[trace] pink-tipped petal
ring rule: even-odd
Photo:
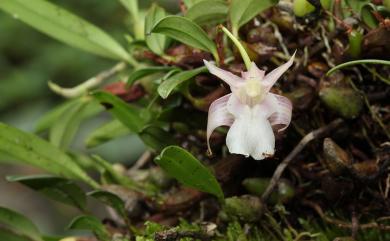
[[[293,63],[295,56],[296,52],[294,52],[294,53],[290,59],[289,60],[289,61],[284,64],[273,70],[265,76],[262,83],[267,91],[269,91],[275,83],[281,76]]]
[[[259,105],[252,108],[248,106],[244,106],[244,110],[241,113],[234,121],[227,134],[226,143],[230,153],[241,154],[247,156],[252,156],[255,160],[260,160],[273,155],[274,154],[275,140],[273,131],[269,121],[263,114]]]
[[[239,85],[243,84],[244,81],[245,80],[235,75],[230,72],[217,67],[212,63],[209,62],[205,60],[203,60],[205,65],[211,74],[212,74],[223,80],[225,82],[231,87],[231,89],[238,87]]]
[[[222,126],[231,126],[234,120],[233,115],[230,114],[227,109],[227,104],[229,99],[232,95],[233,94],[229,94],[224,96],[223,96],[211,103],[208,114],[207,131],[207,144],[209,152],[211,153],[211,150],[209,140],[212,133],[217,127]]]
[[[269,111],[270,106],[272,111],[273,112],[267,112],[271,115],[269,115],[269,120],[272,126],[279,125],[282,127],[278,129],[278,133],[286,129],[289,125],[291,121],[292,113],[292,105],[291,101],[287,98],[283,96],[270,93],[269,93],[261,106],[264,106],[263,109],[265,111]],[[264,109],[265,105],[266,107],[267,106],[265,110]]]
[[[259,69],[255,63],[253,62],[252,61],[249,71],[245,72],[242,72],[242,78],[246,80],[252,79],[256,79],[260,81],[264,78],[265,72],[265,71]]]

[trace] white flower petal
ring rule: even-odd
[[[272,126],[277,125],[282,125],[282,128],[278,129],[278,132],[285,130],[289,125],[291,120],[292,114],[292,105],[291,101],[287,98],[283,96],[270,93],[269,93],[261,104],[261,109],[264,111],[268,112],[268,114],[269,120]]]
[[[271,126],[266,117],[262,114],[260,106],[256,106],[252,108],[246,105],[244,109],[234,121],[227,134],[226,143],[230,153],[241,154],[247,156],[252,156],[255,160],[260,160],[273,155],[275,146],[275,137]]]
[[[210,142],[209,144],[209,139],[212,133],[217,127],[222,126],[230,126],[233,122],[234,120],[233,115],[228,112],[227,107],[227,103],[232,94],[228,94],[228,95],[223,96],[211,103],[208,114],[207,131],[207,143],[209,152],[211,153]]]
[[[295,52],[289,61],[275,69],[266,75],[263,80],[262,83],[265,87],[268,92],[280,77],[293,63],[295,55],[296,52]]]
[[[212,63],[209,62],[205,60],[203,60],[205,65],[211,74],[212,74],[218,77],[228,84],[231,88],[232,90],[237,87],[244,83],[244,79],[241,78],[235,75],[230,72],[217,67]]]
[[[264,78],[265,72],[265,71],[259,69],[255,63],[253,62],[252,61],[249,71],[245,72],[242,72],[242,77],[246,80],[252,79],[256,79],[260,81]]]

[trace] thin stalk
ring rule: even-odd
[[[220,27],[225,34],[229,37],[236,46],[238,49],[244,61],[245,65],[247,69],[248,70],[249,70],[251,65],[251,61],[245,49],[236,37],[234,37],[232,33],[228,32],[230,31],[223,26],[221,24]]]

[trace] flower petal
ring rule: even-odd
[[[265,72],[265,71],[259,69],[255,63],[253,61],[249,70],[250,71],[244,72],[242,72],[242,78],[246,80],[251,79],[258,79],[260,81],[264,78]]]
[[[218,77],[228,84],[231,88],[232,89],[237,87],[242,84],[243,84],[244,81],[245,80],[235,75],[230,72],[217,67],[212,63],[205,60],[203,60],[205,65],[211,74],[212,74]]]
[[[264,100],[261,105],[261,109],[269,114],[268,116],[270,122],[272,126],[279,125],[283,125],[281,126],[283,127],[278,129],[278,133],[286,129],[289,125],[291,120],[292,114],[292,105],[291,101],[287,98],[283,96],[270,93],[269,93]]]
[[[273,155],[275,146],[275,137],[271,126],[267,118],[262,113],[260,106],[258,105],[252,108],[246,106],[239,116],[234,121],[227,134],[226,143],[230,153],[241,154],[247,156],[252,156],[255,160],[260,160]]]
[[[293,63],[295,56],[296,52],[294,52],[294,53],[290,59],[289,60],[289,61],[275,69],[266,75],[263,80],[262,83],[265,87],[266,90],[269,91],[275,83],[280,77]]]
[[[223,96],[211,103],[208,114],[207,131],[207,144],[209,152],[211,153],[210,142],[209,144],[209,139],[212,133],[217,127],[222,126],[230,126],[233,122],[234,120],[233,115],[230,114],[227,109],[227,103],[232,94],[228,94],[228,95]]]

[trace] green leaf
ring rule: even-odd
[[[82,120],[82,116],[81,114],[84,110],[88,103],[84,101],[75,102],[63,111],[62,115],[60,115],[58,119],[50,129],[49,139],[52,144],[58,147],[63,150],[67,149],[76,133]]]
[[[157,33],[161,33],[166,35],[183,43],[195,48],[210,52],[214,55],[215,58],[218,58],[217,49],[215,43],[210,39],[205,31],[198,25],[189,19],[184,17],[176,16],[167,16],[159,21],[153,28],[150,32]]]
[[[73,182],[69,180],[62,178],[53,176],[45,175],[36,175],[32,176],[6,176],[7,181],[14,182],[18,182],[30,188],[43,194],[52,199],[75,207],[81,210],[85,210],[86,206],[86,196],[81,188]]]
[[[169,70],[177,69],[176,67],[162,66],[149,66],[151,67],[146,67],[138,69],[134,71],[130,74],[128,79],[127,81],[127,85],[130,86],[136,81],[146,76],[162,72],[171,71]]]
[[[83,181],[94,187],[98,187],[99,185],[87,175],[85,171],[78,166],[71,158],[59,149],[46,141],[30,133],[27,133],[2,123],[0,123],[0,152],[3,152],[25,163],[36,166],[51,173],[73,179],[78,179]]]
[[[233,0],[231,1],[230,12],[230,18],[232,26],[232,30],[234,35],[237,36],[238,31],[240,27],[252,19],[261,12],[274,5],[278,3],[279,0],[260,0],[262,1],[256,0]]]
[[[202,25],[205,24],[210,24],[221,23],[225,21],[228,13],[228,7],[225,1],[219,0],[205,0],[198,3],[197,3],[187,10],[186,17],[198,24]]]
[[[160,7],[156,4],[152,4],[151,8],[149,10],[146,15],[145,22],[145,40],[147,45],[152,51],[158,55],[163,55],[165,50],[168,45],[168,40],[166,36],[162,34],[154,33],[150,33],[154,25],[159,21],[166,16],[166,13],[164,9]]]
[[[368,25],[370,28],[375,29],[377,26],[378,28],[378,22],[374,15],[373,15],[372,11],[375,11],[375,9],[372,4],[366,4],[361,10],[361,17],[364,23]]]
[[[340,69],[358,64],[373,64],[388,65],[388,66],[390,65],[390,61],[389,60],[371,59],[362,59],[360,60],[356,60],[343,63],[336,66],[329,70],[326,74],[327,75],[329,75],[336,71]]]
[[[68,227],[68,229],[84,230],[88,230],[92,231],[97,238],[101,241],[109,241],[111,240],[110,235],[105,226],[101,223],[99,219],[93,216],[92,216],[82,215],[84,216],[79,216],[72,220]]]
[[[175,140],[170,133],[161,128],[157,126],[151,126],[153,125],[149,126],[148,126],[143,130],[139,133],[139,135],[143,142],[149,147],[157,151],[161,151],[163,149],[167,146],[176,144]]]
[[[132,16],[134,19],[137,15],[138,17],[138,0],[119,0],[121,4],[125,7]]]
[[[92,96],[99,101],[103,105],[120,121],[133,132],[137,133],[141,131],[146,123],[146,119],[140,116],[140,109],[130,105],[125,102],[118,97],[106,92],[98,91],[93,93],[92,92]]]
[[[42,241],[42,239],[39,230],[32,221],[21,214],[9,209],[4,207],[0,207],[0,229],[1,231],[1,227],[5,227],[10,230],[22,236],[28,237],[31,240],[38,241]],[[8,241],[8,239],[0,239],[5,241],[7,240]],[[2,233],[0,230],[0,234]],[[1,234],[4,235],[6,234]],[[20,239],[23,240],[25,239]]]
[[[118,120],[115,119],[94,130],[93,132],[89,134],[86,140],[86,144],[87,148],[92,148],[98,146],[118,137],[128,135],[132,133],[124,124]]]
[[[99,190],[94,190],[96,191],[89,192],[88,195],[89,196],[93,197],[105,204],[113,208],[119,215],[125,219],[127,218],[126,210],[124,201],[121,198],[115,194],[107,191]]]
[[[16,233],[6,229],[0,226],[0,240],[9,241],[36,241],[32,239],[23,235],[17,234]]]
[[[177,146],[170,146],[165,148],[157,158],[155,158],[155,162],[165,171],[170,175],[175,178],[180,182],[188,186],[199,190],[205,192],[210,193],[222,199],[224,195],[219,184],[209,169],[205,166],[189,152],[182,148]]]
[[[132,189],[135,190],[139,191],[139,185],[129,177],[118,172],[113,168],[111,163],[108,162],[102,158],[96,155],[93,156],[93,157],[97,165],[99,165],[104,171],[110,175],[111,179],[112,179],[119,184]]]
[[[207,68],[204,66],[199,68],[191,70],[185,71],[183,71],[170,77],[163,82],[158,88],[158,92],[160,96],[164,99],[168,97],[173,90],[178,86],[184,82],[192,78],[201,73],[206,72],[207,72]]]
[[[35,132],[38,133],[42,132],[50,128],[60,117],[64,112],[67,109],[71,106],[76,102],[80,100],[76,99],[72,99],[70,100],[65,102],[55,107],[48,112],[44,114],[44,116],[40,118],[35,128]]]
[[[116,41],[101,29],[88,22],[64,9],[45,0],[31,0],[27,1],[23,0],[2,0],[0,3],[0,8],[17,18],[40,31],[54,38],[70,45],[98,55],[114,59],[129,60],[129,55]]]

